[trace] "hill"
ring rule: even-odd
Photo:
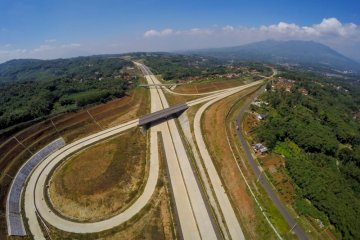
[[[313,41],[280,41],[269,40],[238,46],[232,47],[216,48],[187,51],[186,54],[194,54],[204,56],[209,56],[224,59],[254,61],[282,64],[286,63],[291,64],[298,64],[306,66],[315,66],[331,68],[342,70],[350,70],[358,72],[360,71],[360,63],[357,62],[339,53],[327,46]]]
[[[16,124],[58,113],[75,110],[83,107],[89,104],[93,104],[107,101],[124,96],[128,90],[132,88],[137,80],[135,70],[132,62],[122,59],[112,57],[96,56],[90,57],[82,57],[67,59],[45,60],[24,59],[18,60],[12,60],[0,65],[0,130]]]
[[[87,57],[80,57],[65,59],[44,60],[32,59],[19,59],[13,60],[0,64],[0,83],[20,81],[47,80],[53,80],[59,78],[67,78],[80,80],[81,79],[95,79],[101,77],[109,77],[124,67],[132,64],[128,62],[117,58],[106,56],[91,56]]]

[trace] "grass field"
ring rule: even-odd
[[[164,158],[164,154],[160,150],[160,175],[156,189],[150,201],[140,212],[127,222],[112,229],[97,233],[89,234],[77,234],[65,232],[62,231],[49,226],[51,239],[55,240],[70,239],[86,240],[91,239],[116,240],[121,239],[146,239],[169,240],[176,239],[174,224],[173,222],[172,209],[168,186],[169,186],[168,177],[165,168],[166,161]]]
[[[193,94],[202,93],[220,90],[233,87],[239,86],[245,84],[244,80],[240,78],[241,79],[226,79],[206,80],[198,80],[191,83],[183,84],[184,85],[180,85],[173,91],[180,93],[189,93]]]
[[[128,204],[138,195],[145,180],[146,152],[146,136],[140,133],[139,129],[132,129],[115,138],[100,143],[84,150],[66,160],[55,172],[50,182],[50,197],[55,209],[67,217],[85,221],[93,221],[107,218],[125,209]]]
[[[197,80],[193,82],[180,85],[173,91],[179,93],[195,94],[215,91],[240,86],[245,84],[251,82],[251,80],[244,78],[237,79],[227,79]],[[173,105],[193,100],[205,96],[186,96],[167,93],[165,90],[165,94],[170,104]]]

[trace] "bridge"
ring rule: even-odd
[[[178,104],[165,109],[160,110],[147,115],[143,116],[139,118],[139,126],[145,129],[147,129],[151,124],[152,123],[161,122],[159,121],[165,120],[170,117],[177,116],[189,108],[189,107],[186,102],[181,104]]]
[[[165,83],[161,84],[139,84],[140,87],[162,87],[162,86],[166,87],[170,87],[184,84],[182,83]]]

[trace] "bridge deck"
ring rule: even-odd
[[[156,112],[140,117],[139,122],[139,126],[142,126],[158,120],[166,118],[176,113],[178,113],[184,111],[190,107],[185,103],[181,103],[183,104],[178,104],[168,108],[160,110]]]
[[[140,84],[138,85],[142,87],[157,86],[172,86],[177,85],[181,85],[184,83],[163,83],[161,84]]]

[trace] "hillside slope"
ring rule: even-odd
[[[116,73],[125,66],[132,66],[131,62],[122,59],[105,56],[90,56],[88,57],[81,57],[65,59],[44,60],[32,59],[19,59],[13,60],[0,64],[0,83],[20,81],[47,80],[51,80],[59,78],[67,78],[80,80],[81,79],[95,79],[101,77],[109,77]]]

